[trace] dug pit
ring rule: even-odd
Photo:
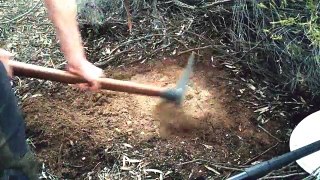
[[[238,101],[226,86],[227,82],[218,77],[225,77],[225,72],[202,65],[198,63],[190,80],[185,98],[180,107],[173,104],[164,102],[158,98],[109,91],[93,92],[83,92],[71,87],[63,86],[53,89],[41,89],[36,96],[27,98],[23,101],[22,105],[26,118],[28,133],[32,140],[38,157],[58,176],[66,178],[79,178],[90,172],[99,170],[118,161],[108,158],[103,152],[114,145],[122,143],[130,144],[135,150],[144,152],[142,159],[152,164],[152,168],[160,168],[170,169],[178,173],[180,178],[184,179],[189,177],[191,170],[196,175],[214,173],[209,170],[192,163],[181,165],[185,162],[200,158],[209,161],[241,165],[246,163],[260,152],[267,149],[276,142],[272,137],[257,128],[251,121],[252,116],[251,111]],[[167,59],[147,64],[137,65],[132,67],[120,68],[108,71],[108,75],[114,78],[155,85],[161,87],[173,87],[181,74],[184,66],[179,66],[176,60]]]

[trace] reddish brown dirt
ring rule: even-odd
[[[130,144],[137,150],[143,150],[145,160],[151,163],[152,167],[156,169],[166,168],[175,171],[175,179],[187,179],[191,172],[196,176],[202,174],[208,174],[213,173],[201,165],[193,163],[178,164],[196,159],[202,159],[210,161],[228,163],[238,165],[244,164],[250,159],[275,144],[276,140],[257,128],[252,122],[252,113],[247,107],[236,100],[234,94],[229,91],[224,80],[217,77],[225,77],[225,72],[199,64],[195,69],[183,104],[180,108],[172,104],[164,103],[158,98],[109,91],[95,92],[83,92],[71,87],[64,86],[54,91],[43,90],[42,96],[27,98],[23,103],[23,110],[26,115],[28,131],[35,145],[37,155],[55,174],[65,178],[83,178],[86,173],[100,169],[115,162],[116,158],[103,155],[104,150],[110,148],[115,144],[124,143]],[[155,85],[163,87],[172,87],[176,82],[184,67],[179,65],[173,60],[168,59],[154,63],[139,65],[129,68],[120,68],[107,72],[111,77]]]

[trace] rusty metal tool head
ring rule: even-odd
[[[188,59],[188,63],[175,88],[162,88],[144,84],[128,81],[119,80],[108,78],[102,78],[98,79],[102,89],[121,92],[125,92],[133,94],[137,94],[149,96],[157,96],[165,99],[166,100],[175,102],[179,106],[183,100],[184,96],[187,89],[187,84],[189,80],[190,76],[192,72],[192,68],[194,61],[194,53],[192,53]],[[86,83],[87,81],[81,77],[70,73],[66,71],[34,65],[16,61],[10,60],[8,65],[12,68],[14,76],[19,76],[28,77],[59,82],[64,83],[71,84]]]

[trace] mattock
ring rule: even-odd
[[[162,88],[154,86],[133,82],[113,79],[109,78],[101,78],[97,80],[101,85],[101,89],[104,89],[113,91],[124,92],[134,94],[138,94],[148,96],[157,96],[169,101],[175,102],[178,106],[182,103],[185,93],[187,89],[187,84],[189,80],[190,76],[192,72],[194,61],[194,53],[192,53],[188,59],[188,63],[175,88]],[[10,60],[9,63],[13,71],[13,75],[18,76],[47,80],[64,83],[71,84],[86,83],[87,81],[81,77],[66,71],[50,68],[34,65],[16,61]]]

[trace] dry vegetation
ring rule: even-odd
[[[193,1],[157,1],[157,7],[152,2],[138,1],[132,1],[133,33],[127,32],[126,19],[123,7],[122,1],[94,0],[88,2],[81,0],[79,7],[79,18],[82,34],[89,59],[98,66],[108,70],[115,68],[127,67],[132,64],[145,64],[166,57],[177,57],[186,55],[194,50],[197,54],[198,62],[213,68],[217,67],[222,68],[230,74],[220,77],[232,91],[239,102],[249,107],[254,114],[255,126],[257,130],[266,134],[277,143],[271,146],[264,147],[244,164],[220,163],[201,158],[187,160],[177,163],[179,167],[185,164],[196,167],[201,166],[201,170],[206,171],[212,179],[222,179],[260,160],[266,160],[277,155],[270,152],[276,149],[279,155],[287,151],[287,143],[292,129],[302,118],[318,109],[319,61],[319,2],[310,0],[296,4],[290,1],[286,1],[282,4],[275,4],[268,0],[257,3],[243,0],[235,2],[228,0],[187,3]],[[63,68],[65,62],[59,48],[52,25],[48,18],[42,1],[30,0],[0,1],[0,47],[4,48],[16,53],[17,60],[55,68]],[[129,144],[126,137],[119,136],[115,143],[105,150],[104,156],[110,156],[109,163],[101,169],[103,162],[99,162],[89,171],[83,172],[82,178],[117,179],[135,178],[145,179],[149,177],[169,178],[187,177],[190,173],[176,171],[176,167],[160,160],[147,164],[144,160],[147,151],[140,149],[138,144]],[[41,90],[48,89],[52,92],[59,91],[59,85],[51,82],[16,77],[14,81],[16,93],[22,102],[30,97],[36,97]],[[288,166],[269,174],[263,179],[281,179],[297,177],[301,178],[307,175],[293,162]],[[44,162],[43,175],[44,179],[54,179],[59,177],[52,174]],[[271,128],[276,123],[281,124],[281,132]],[[116,78],[128,78],[121,74],[111,74]],[[212,146],[204,146],[206,151],[212,151]],[[30,137],[30,143],[39,144],[36,140]],[[172,159],[178,161],[183,157],[177,156]]]

